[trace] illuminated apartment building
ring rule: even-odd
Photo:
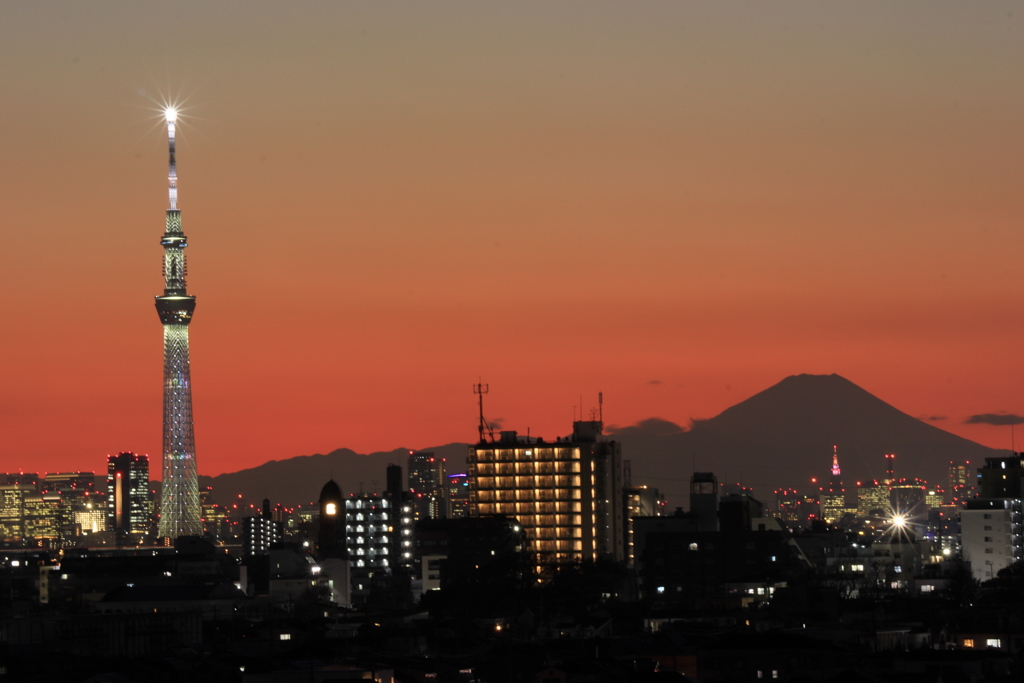
[[[153,509],[149,483],[149,459],[147,455],[141,455],[129,452],[123,452],[116,455],[107,455],[107,529],[123,533],[127,540],[137,541],[150,532]]]
[[[502,432],[500,441],[480,443],[469,448],[468,460],[471,516],[506,515],[517,519],[526,531],[528,553],[535,566],[570,563],[606,557],[619,561],[624,560],[623,529],[621,445],[603,438],[601,421],[574,421],[573,435],[553,442],[518,437],[514,431]]]

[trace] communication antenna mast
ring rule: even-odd
[[[478,396],[479,414],[479,423],[478,427],[479,435],[479,440],[482,444],[485,440],[484,436],[485,430],[489,433],[493,442],[493,429],[489,427],[484,417],[483,408],[483,396],[489,392],[489,384],[478,383],[473,386],[473,392]]]
[[[599,392],[598,399],[598,420],[603,423],[603,392]]]

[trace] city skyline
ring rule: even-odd
[[[607,423],[623,427],[656,416],[681,424],[714,415],[793,373],[840,374],[908,413],[989,447],[1010,448],[1011,427],[964,423],[972,416],[1024,413],[1016,392],[1024,371],[1016,351],[1024,326],[1014,314],[1024,300],[1014,256],[1022,245],[1024,134],[1019,125],[1024,37],[1012,4],[831,7],[792,2],[779,7],[592,6],[485,8],[453,2],[425,8],[303,6],[285,11],[267,3],[248,16],[185,2],[172,8],[62,5],[59,12],[11,4],[0,32],[0,84],[8,94],[0,125],[16,134],[0,171],[1,202],[10,242],[0,264],[12,302],[3,346],[0,469],[95,470],[109,452],[160,453],[160,392],[151,311],[139,295],[153,286],[152,211],[163,191],[160,125],[165,99],[181,103],[180,145],[188,152],[187,207],[198,262],[192,290],[205,298],[192,364],[204,379],[195,391],[204,475],[235,471],[271,460],[347,447],[365,452],[473,441],[476,432],[474,382],[489,382],[487,417],[553,437],[603,390]],[[68,307],[68,291],[104,304]]]

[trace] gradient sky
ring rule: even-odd
[[[838,373],[906,412],[989,446],[1010,447],[1009,427],[963,424],[972,413],[1024,412],[1024,270],[1024,9],[1019,2],[840,3],[542,2],[497,3],[25,2],[0,1],[0,266],[5,330],[0,339],[0,470],[105,469],[105,454],[125,449],[160,454],[162,337],[152,297],[162,292],[160,237],[166,205],[166,140],[157,109],[165,98],[180,102],[179,187],[190,265],[189,291],[199,297],[190,337],[199,471],[209,475],[344,446],[365,452],[473,439],[476,433],[475,381],[490,383],[485,412],[511,428],[551,437],[568,432],[581,395],[588,411],[603,390],[606,422],[624,426],[655,415],[684,425],[691,417],[708,417],[793,373]]]

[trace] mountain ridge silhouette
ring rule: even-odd
[[[622,442],[624,459],[629,461],[633,485],[649,484],[668,496],[670,506],[688,506],[689,479],[693,471],[712,471],[722,483],[752,485],[755,496],[769,503],[776,488],[787,487],[810,493],[816,486],[811,483],[812,476],[825,483],[829,476],[833,446],[837,447],[845,487],[852,495],[858,481],[883,478],[885,453],[896,453],[896,477],[922,477],[934,485],[946,486],[946,469],[950,460],[968,460],[982,464],[983,458],[1006,454],[955,435],[910,416],[839,375],[793,375],[708,419],[694,419],[685,426],[654,416],[629,427],[607,427],[608,437]],[[383,489],[387,464],[400,464],[406,473],[409,448],[362,455],[344,447],[331,452],[270,461],[255,467],[214,477],[200,476],[200,486],[213,486],[213,500],[224,503],[242,493],[249,502],[266,497],[287,505],[312,503],[324,483],[333,477],[345,493]],[[423,450],[447,459],[447,473],[464,472],[468,444],[452,443]]]

